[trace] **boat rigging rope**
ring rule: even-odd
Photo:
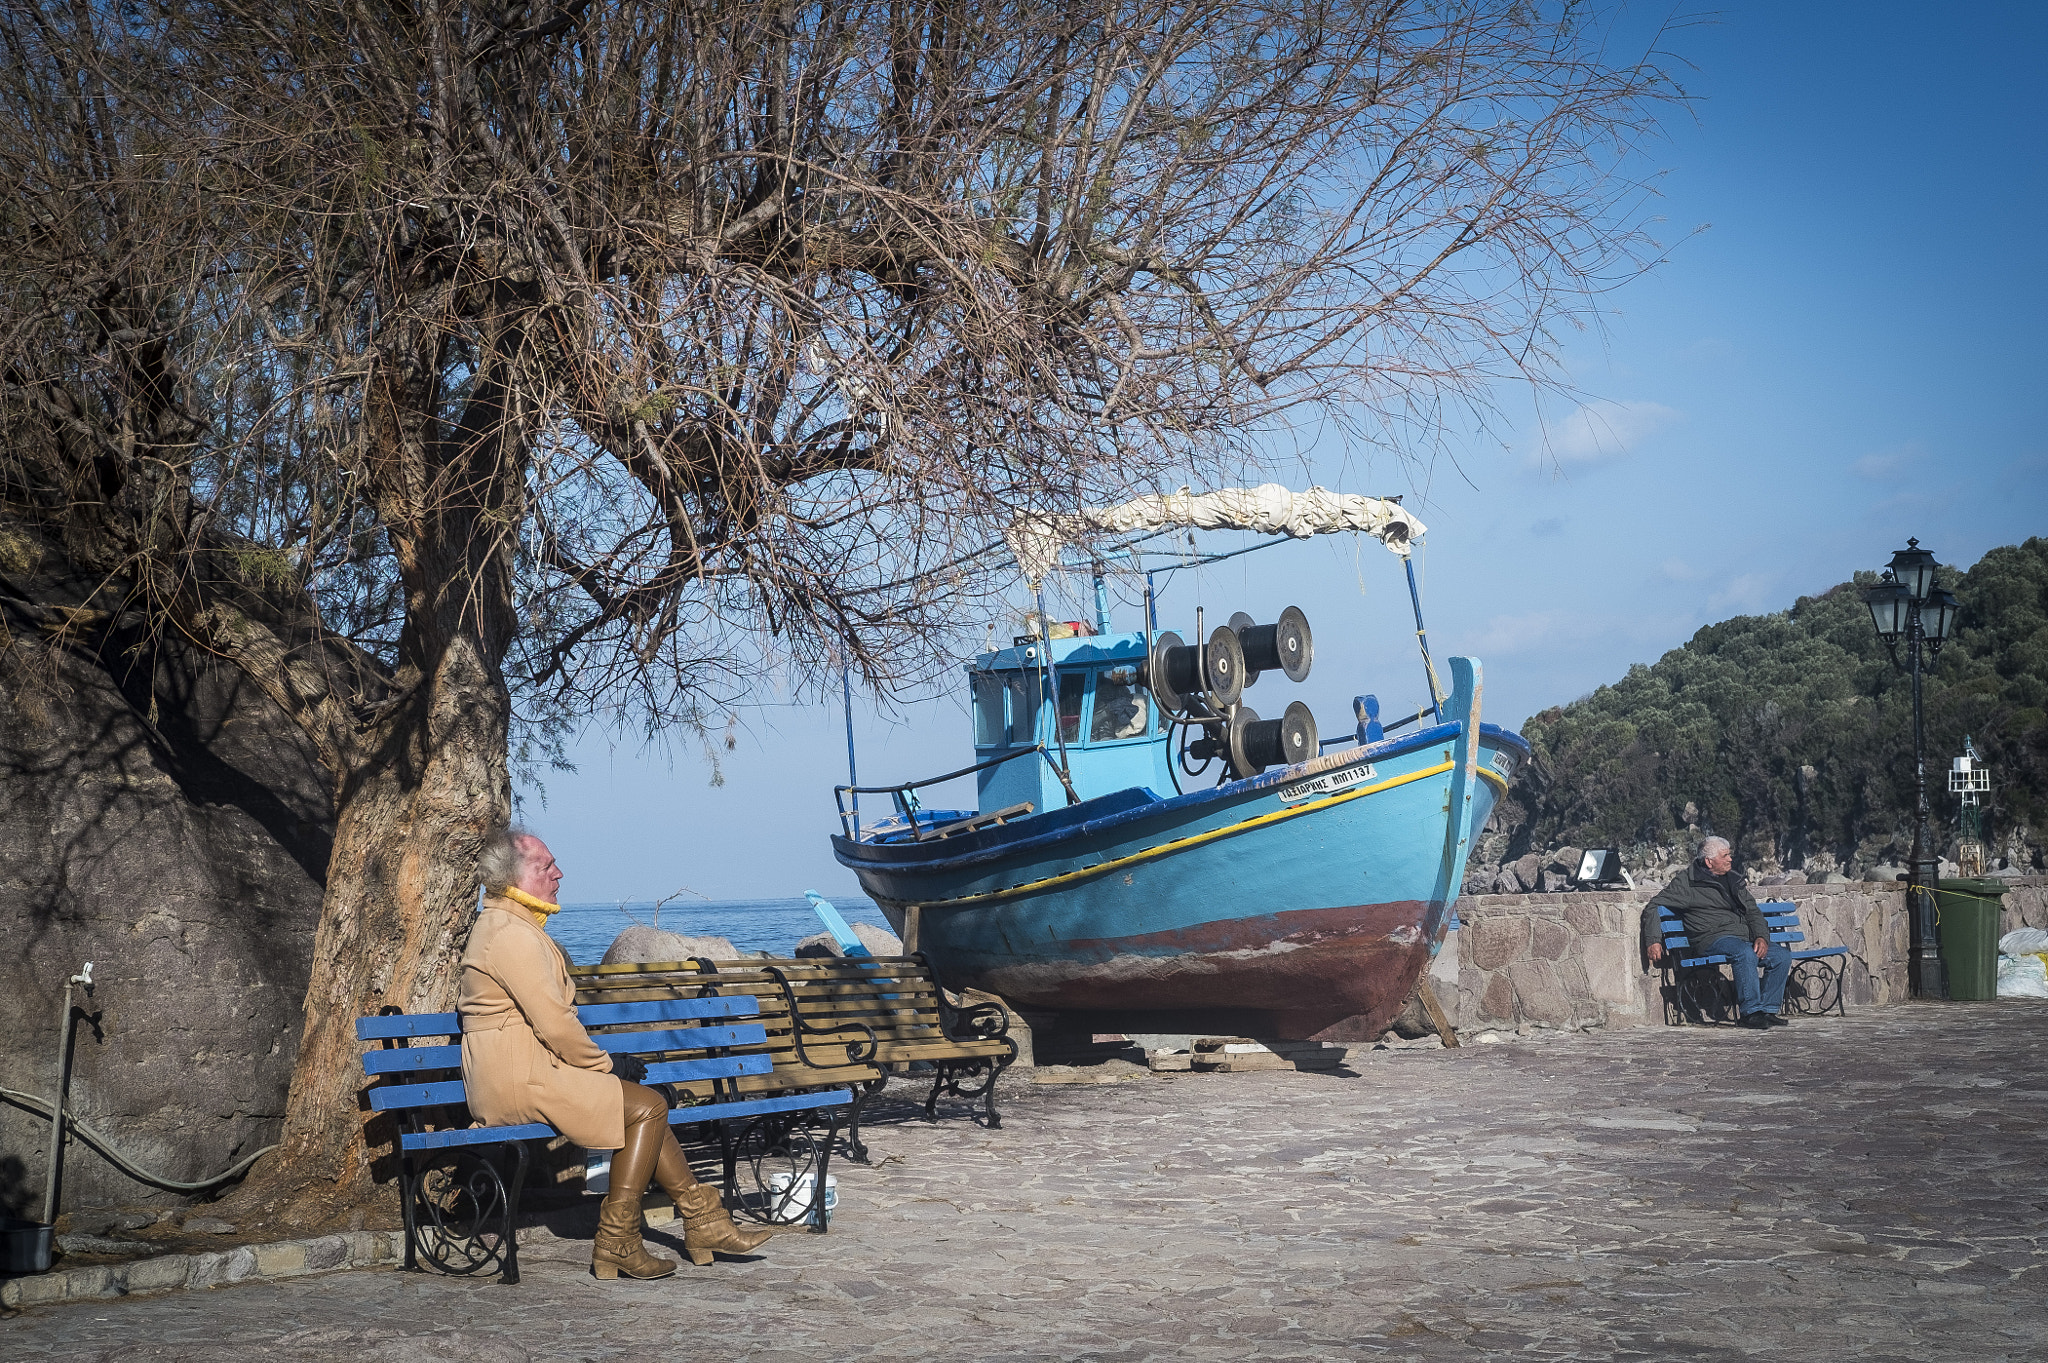
[[[197,1181],[174,1180],[146,1171],[115,1149],[109,1138],[78,1117],[68,1106],[65,1114],[69,1131],[76,1134],[117,1168],[139,1181],[172,1191],[190,1192],[210,1189],[240,1174],[259,1158],[277,1148],[275,1144],[263,1147],[219,1174]],[[46,1098],[0,1087],[0,1097],[37,1110],[44,1116],[54,1116],[54,1105]]]

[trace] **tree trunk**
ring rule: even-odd
[[[452,1010],[458,966],[474,902],[473,866],[483,836],[507,817],[510,794],[506,763],[509,698],[496,662],[473,636],[451,641],[434,673],[381,729],[382,744],[345,778],[304,1015],[304,1029],[280,1146],[235,1197],[244,1217],[313,1229],[336,1224],[385,1197],[396,1171],[395,1126],[368,1115],[356,1019],[391,1008],[413,1013]]]

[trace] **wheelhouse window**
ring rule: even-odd
[[[1098,675],[1090,731],[1090,742],[1105,742],[1144,736],[1147,732],[1148,704],[1145,692],[1136,685],[1135,678],[1129,682],[1112,681],[1108,672]]]
[[[1009,702],[1009,745],[1014,746],[1027,746],[1035,743],[1037,704],[1036,678],[1031,674],[1019,671],[1008,674],[1006,680]]]
[[[1002,746],[1006,740],[1003,681],[992,672],[977,672],[971,676],[971,690],[974,718],[974,744],[979,747]]]
[[[1081,712],[1086,679],[1085,675],[1077,673],[1066,673],[1059,676],[1059,724],[1061,741],[1074,743],[1079,742]]]

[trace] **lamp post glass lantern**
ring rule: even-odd
[[[1935,585],[1935,556],[1912,538],[1905,549],[1896,551],[1878,583],[1863,593],[1876,630],[1894,664],[1911,674],[1916,798],[1916,818],[1907,890],[1910,932],[1909,983],[1913,996],[1930,999],[1948,998],[1945,970],[1939,955],[1933,893],[1939,870],[1930,833],[1924,749],[1923,644],[1929,667],[1954,629],[1959,604],[1950,592]],[[1894,645],[1903,637],[1907,645],[1907,660],[1901,663]]]
[[[1871,612],[1875,629],[1881,639],[1889,645],[1893,643],[1905,632],[1909,605],[1909,593],[1904,586],[1891,579],[1887,570],[1886,580],[1866,591],[1865,600]]]

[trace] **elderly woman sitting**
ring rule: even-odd
[[[685,1222],[685,1251],[698,1266],[710,1263],[714,1251],[750,1253],[769,1237],[769,1231],[742,1232],[733,1225],[716,1190],[697,1181],[667,1122],[669,1104],[660,1093],[639,1083],[646,1068],[630,1056],[612,1057],[595,1044],[578,1020],[566,957],[543,927],[554,911],[562,873],[543,841],[519,830],[500,829],[487,839],[479,860],[479,877],[488,893],[473,925],[461,963],[458,1007],[462,1025],[462,1069],[472,1114],[491,1125],[546,1121],[578,1145],[616,1151],[593,1245],[592,1271],[598,1278],[659,1278],[675,1272],[675,1261],[650,1254],[642,1242],[641,1198],[651,1178],[668,1194]]]

